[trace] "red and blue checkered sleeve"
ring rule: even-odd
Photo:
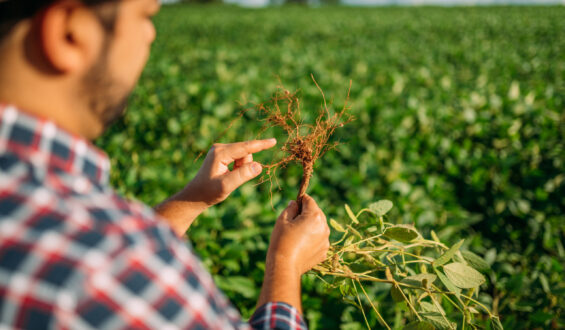
[[[259,308],[248,323],[243,321],[240,314],[213,282],[212,278],[192,251],[191,247],[176,236],[168,226],[157,222],[150,226],[141,225],[136,218],[126,218],[121,221],[121,225],[129,230],[119,235],[105,235],[104,244],[108,247],[100,251],[92,251],[84,257],[83,263],[88,277],[72,314],[59,313],[62,328],[98,328],[175,329],[249,329],[250,327],[264,329],[306,329],[305,323],[296,309],[284,303],[269,303]],[[118,250],[109,254],[104,252],[113,251],[112,246],[117,246]]]
[[[87,277],[71,311],[58,314],[59,328],[80,329],[123,329],[127,328],[144,329],[248,329],[249,325],[241,319],[239,312],[235,309],[215,285],[210,275],[190,248],[170,230],[168,226],[155,223],[151,226],[142,225],[135,219],[125,219],[121,220],[121,225],[129,230],[118,235],[108,233],[103,240],[104,249],[90,251],[83,259],[82,263]]]
[[[257,309],[249,321],[249,323],[253,329],[278,329],[282,330],[293,329],[308,329],[301,315],[295,308],[288,304],[281,302],[270,302],[263,305]]]

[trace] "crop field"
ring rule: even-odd
[[[268,100],[281,84],[290,91],[300,90],[304,115],[312,119],[324,101],[309,74],[313,74],[335,111],[342,108],[352,81],[349,105],[356,120],[337,130],[331,140],[341,144],[317,162],[309,191],[329,217],[346,224],[345,203],[356,211],[384,198],[395,203],[386,220],[391,223],[414,224],[426,238],[434,231],[448,245],[464,239],[463,247],[483,257],[490,267],[476,299],[499,315],[506,329],[545,329],[565,327],[565,7],[390,8],[286,7],[253,10],[226,6],[166,5],[155,19],[158,34],[149,63],[131,99],[127,115],[97,142],[112,158],[112,182],[119,192],[153,206],[183,187],[196,173],[203,158],[196,157],[216,142],[233,142],[258,137],[262,126],[259,115],[252,110],[239,117],[242,110]],[[296,194],[301,176],[300,167],[290,166],[278,172],[278,186],[246,184],[221,204],[206,211],[186,235],[217,282],[246,318],[253,312],[261,284],[270,232],[279,213]],[[304,314],[312,329],[362,329],[366,327],[361,311],[344,300],[339,290],[330,290],[311,273],[303,278]],[[402,328],[404,320],[399,315],[407,306],[392,299],[389,284],[376,284],[366,289],[392,328]],[[376,314],[366,309],[368,324],[380,329]],[[269,150],[255,156],[258,161],[268,163],[274,155]]]

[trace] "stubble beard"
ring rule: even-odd
[[[108,63],[109,39],[104,44],[104,45],[98,60],[87,73],[84,78],[82,85],[82,95],[87,97],[87,105],[90,112],[99,122],[103,126],[103,130],[105,130],[121,117],[125,112],[128,102],[132,90],[119,83],[112,77]]]

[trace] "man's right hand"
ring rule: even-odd
[[[302,213],[298,214],[298,206],[296,202],[292,201],[279,217],[272,232],[266,263],[265,277],[258,303],[258,307],[268,302],[285,302],[295,307],[301,313],[300,289],[301,275],[325,259],[330,245],[329,240],[330,231],[324,214],[313,199],[306,195],[303,199],[303,208]]]
[[[288,206],[279,217],[275,225],[271,236],[271,240],[267,256],[267,264],[280,264],[295,270],[298,275],[302,275],[316,265],[324,260],[330,245],[329,240],[330,230],[327,223],[326,217],[322,211],[310,196],[306,195],[303,198],[303,209],[301,214],[298,214],[298,206],[295,201],[291,201]]]

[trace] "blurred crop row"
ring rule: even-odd
[[[565,7],[423,8],[318,8],[288,7],[252,10],[229,6],[165,6],[156,19],[158,35],[150,61],[133,96],[127,115],[98,142],[112,157],[114,187],[126,195],[154,205],[185,185],[199,168],[195,157],[217,140],[230,142],[257,137],[262,123],[252,110],[221,134],[245,106],[267,100],[281,83],[289,90],[301,89],[304,110],[315,114],[323,99],[309,77],[312,73],[336,109],[342,108],[351,79],[351,112],[357,119],[334,135],[341,145],[318,162],[310,191],[330,218],[344,218],[343,204],[359,209],[384,197],[396,203],[388,221],[414,224],[426,234],[433,228],[443,241],[453,243],[464,237],[466,248],[484,256],[492,269],[479,297],[497,313],[508,329],[565,327],[565,248]],[[225,202],[207,211],[189,231],[190,239],[219,284],[246,317],[253,311],[261,281],[270,231],[279,212],[296,193],[301,169],[290,167],[279,173],[280,187],[245,185]],[[329,293],[312,276],[304,279],[304,309],[311,328],[364,328],[360,312],[342,302],[339,293]],[[396,305],[385,288],[376,285],[370,290],[390,320],[402,306]],[[266,163],[274,156],[266,151],[255,158]],[[370,322],[376,326],[376,315],[368,315]],[[266,133],[281,137],[276,131]]]

